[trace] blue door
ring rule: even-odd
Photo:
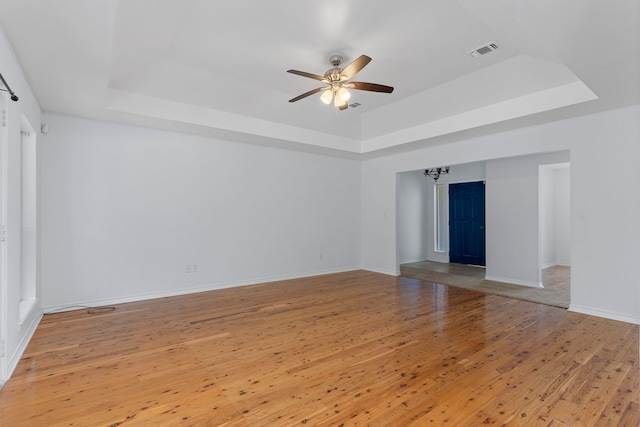
[[[449,184],[449,257],[451,263],[457,263],[486,266],[485,254],[485,185],[483,181],[455,184]]]

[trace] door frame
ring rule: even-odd
[[[7,199],[8,165],[7,161],[8,139],[8,98],[4,92],[0,92],[0,119],[1,123],[0,132],[0,385],[1,387],[8,378],[8,356],[6,351],[8,332],[8,295],[7,262],[6,228],[7,220]]]

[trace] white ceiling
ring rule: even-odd
[[[640,103],[640,0],[428,0],[399,0],[392,3],[379,0],[285,0],[224,2],[207,0],[0,0],[0,23],[12,45],[44,111],[208,134],[255,142],[280,141],[295,146],[303,145],[363,154],[464,132],[468,136],[501,124],[501,129],[538,123]],[[352,100],[363,105],[340,112],[319,102],[319,93],[292,104],[287,100],[321,85],[318,81],[286,73],[291,68],[322,75],[330,66],[327,58],[333,54],[345,56],[345,64],[365,53],[374,60],[353,79],[396,87],[392,94],[352,91]],[[467,52],[495,40],[501,49],[479,58],[472,58]]]

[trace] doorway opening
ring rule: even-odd
[[[569,151],[558,152],[452,165],[450,173],[435,182],[431,179],[425,180],[422,169],[398,173],[398,215],[397,222],[398,270],[402,276],[448,284],[445,279],[457,283],[466,283],[472,280],[495,282],[502,282],[523,287],[528,291],[539,290],[545,294],[562,286],[568,291],[560,296],[562,306],[569,306],[570,255],[563,262],[560,249],[556,253],[558,257],[552,264],[541,265],[542,257],[536,256],[542,246],[539,242],[539,219],[538,210],[541,205],[539,191],[539,166],[551,167],[556,175],[564,173],[569,176]],[[454,258],[450,260],[449,245],[449,205],[448,188],[458,184],[478,181],[487,182],[485,217],[493,227],[486,233],[485,256],[485,266],[492,267],[491,276],[485,267],[457,264]],[[557,192],[561,184],[555,184],[557,204],[564,203],[569,206],[569,180],[566,179],[566,193]],[[556,227],[557,232],[570,232],[568,221],[566,226]],[[407,188],[411,188],[411,198],[407,197]],[[568,234],[565,248],[570,249]],[[538,289],[538,283],[543,283],[545,289]],[[560,167],[560,162],[566,162],[566,166]],[[526,252],[525,256],[519,256],[520,252]],[[512,264],[513,259],[521,264]],[[512,218],[520,221],[509,222]],[[522,211],[527,215],[519,216]]]
[[[543,287],[570,293],[571,251],[570,190],[570,162],[539,165],[539,281]]]
[[[36,249],[37,245],[36,184],[37,173],[36,164],[36,133],[25,116],[21,114],[21,143],[20,208],[20,228],[21,232],[20,237],[20,323],[24,322],[36,304]]]
[[[6,223],[7,213],[6,209],[7,155],[7,98],[4,92],[0,92],[0,102],[2,126],[0,129],[0,241],[0,342],[5,343],[7,339],[8,332],[7,328],[8,296],[7,264],[6,247]],[[8,375],[8,359],[4,351],[0,351],[0,388],[3,384]]]

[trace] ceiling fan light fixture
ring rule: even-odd
[[[354,60],[344,68],[340,68],[343,59],[340,55],[335,55],[330,58],[330,62],[334,66],[321,75],[291,69],[286,72],[320,81],[328,86],[313,89],[289,100],[289,102],[295,102],[323,91],[320,98],[323,103],[329,105],[333,103],[334,107],[342,111],[348,108],[348,102],[351,97],[350,89],[374,92],[390,93],[393,92],[393,87],[373,83],[361,82],[351,82],[350,80],[370,62],[371,58],[365,55],[362,55]]]
[[[337,109],[338,108],[342,107],[347,104],[347,102],[343,100],[342,101],[338,95],[337,94],[334,98],[334,105]]]
[[[320,98],[323,103],[328,105],[329,104],[330,104],[333,98],[333,91],[331,90],[325,90],[323,94],[322,94]]]
[[[337,96],[341,101],[345,102],[349,100],[351,96],[350,92],[344,87],[342,87],[338,90],[337,95]]]

